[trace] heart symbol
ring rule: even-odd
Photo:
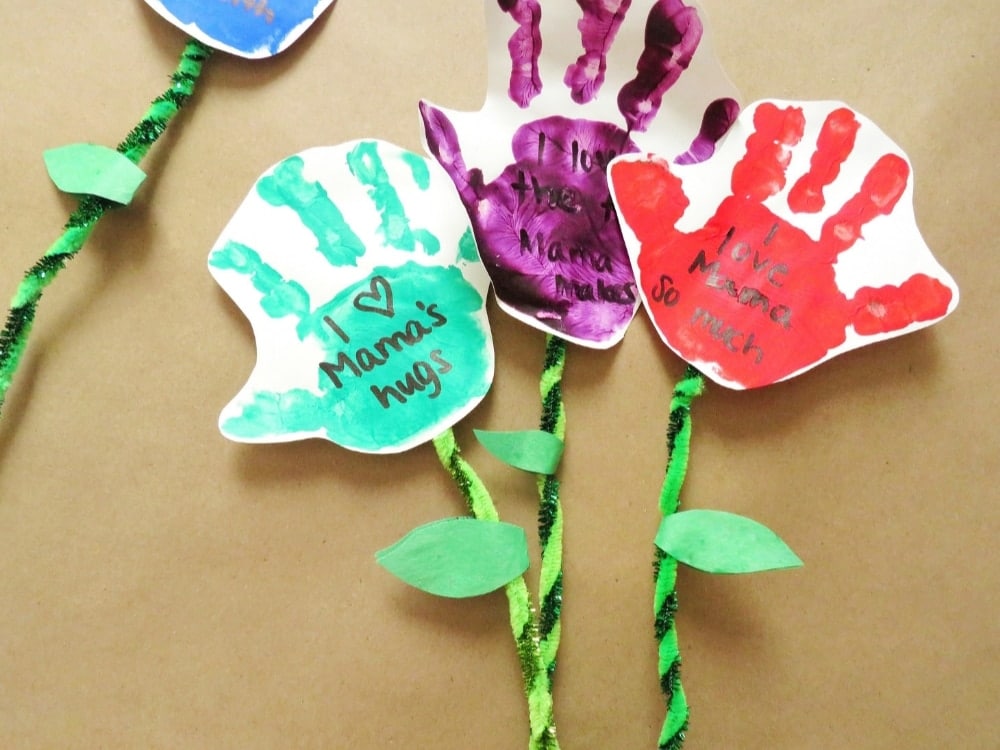
[[[359,293],[355,298],[353,303],[358,311],[376,313],[389,318],[394,317],[393,297],[391,287],[387,279],[382,276],[374,276],[370,283],[370,291]]]

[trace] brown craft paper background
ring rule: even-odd
[[[516,749],[526,747],[526,711],[502,594],[461,602],[437,600],[407,588],[376,566],[372,554],[418,524],[465,511],[429,445],[394,458],[357,455],[321,441],[273,446],[237,446],[218,435],[217,413],[244,381],[256,356],[249,325],[205,271],[207,252],[259,173],[296,150],[372,135],[419,150],[418,97],[456,108],[477,109],[485,89],[484,28],[479,0],[341,0],[297,45],[274,61],[250,62],[220,54],[209,61],[195,99],[144,163],[150,176],[131,208],[111,214],[44,298],[31,344],[0,421],[0,748],[357,748]],[[743,512],[775,528],[807,563],[797,571],[727,578],[682,571],[678,623],[692,715],[689,750],[798,750],[813,748],[947,748],[994,750],[999,746],[998,507],[997,181],[999,12],[995,1],[706,0],[717,51],[747,102],[763,97],[845,100],[881,125],[913,158],[917,218],[928,243],[959,283],[963,297],[956,314],[932,329],[848,354],[786,384],[743,394],[713,386],[695,405],[692,462],[684,504]],[[683,369],[641,314],[621,345],[608,353],[571,349],[565,378],[570,440],[563,466],[566,533],[565,634],[556,685],[557,719],[563,750],[653,748],[663,716],[651,624],[651,558],[670,388]],[[21,274],[55,237],[74,203],[48,183],[41,151],[75,141],[116,144],[166,84],[185,39],[138,0],[50,1],[6,6],[0,27],[0,290],[7,300]],[[543,338],[492,308],[499,363],[495,388],[458,432],[507,520],[534,527],[534,481],[499,465],[474,444],[470,428],[517,429],[536,425]]]

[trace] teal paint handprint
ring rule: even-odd
[[[350,228],[339,209],[332,201],[319,183],[306,180],[303,176],[304,161],[301,156],[293,156],[278,164],[271,175],[261,178],[257,185],[257,192],[262,199],[274,206],[286,206],[295,210],[304,226],[313,233],[317,241],[317,249],[332,266],[355,265],[366,249],[364,243]]]
[[[220,430],[231,439],[247,442],[275,442],[321,436],[351,449],[369,452],[398,452],[430,439],[469,412],[487,392],[493,377],[493,348],[485,312],[486,275],[479,261],[467,216],[444,172],[423,157],[374,140],[310,150],[286,159],[263,174],[220,237],[208,260],[211,273],[249,318],[257,340],[258,362],[246,385],[220,415]],[[410,216],[432,217],[433,226],[416,226]]]

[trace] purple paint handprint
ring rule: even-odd
[[[473,113],[445,111],[423,101],[420,107],[427,147],[452,178],[469,213],[481,254],[502,308],[524,322],[577,343],[596,348],[608,348],[621,339],[637,308],[639,296],[608,188],[605,166],[616,156],[641,150],[674,155],[685,163],[706,159],[739,112],[734,90],[707,46],[700,12],[678,0],[657,0],[644,16],[629,0],[547,0],[544,16],[540,0],[486,0],[490,80],[483,110]]]

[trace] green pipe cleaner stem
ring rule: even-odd
[[[538,628],[527,585],[522,575],[505,586],[510,622],[520,663],[528,705],[530,736],[528,750],[559,750],[554,719],[554,709],[549,678],[540,652]],[[465,499],[470,513],[479,520],[498,521],[499,516],[489,492],[473,468],[462,456],[453,431],[449,428],[433,439],[433,444],[442,465],[449,473]]]
[[[667,712],[658,743],[659,750],[679,750],[683,746],[689,719],[689,709],[681,680],[681,661],[675,619],[678,604],[676,585],[678,561],[656,547],[654,565],[655,586],[654,595],[654,630],[658,645],[658,674]],[[691,425],[690,408],[692,401],[704,391],[704,379],[696,368],[688,366],[682,378],[675,386],[672,397],[666,438],[667,465],[659,502],[661,515],[665,517],[676,512],[680,505],[680,496],[687,470],[690,450]]]
[[[58,273],[81,249],[102,216],[118,204],[96,196],[87,195],[80,198],[77,209],[70,216],[61,235],[25,274],[12,299],[5,324],[0,334],[0,410],[3,405],[12,380],[23,355],[43,291],[55,278]],[[212,51],[197,40],[190,40],[185,46],[178,65],[171,77],[171,86],[153,101],[140,121],[115,149],[135,164],[139,163],[193,93],[204,62]]]
[[[538,529],[541,554],[539,581],[539,627],[540,647],[551,689],[555,671],[560,640],[563,585],[563,517],[560,496],[560,482],[555,474],[538,475],[537,483],[539,498]],[[566,418],[562,392],[562,380],[565,367],[567,349],[565,340],[550,334],[546,338],[545,358],[540,383],[542,410],[539,429],[565,440]]]

